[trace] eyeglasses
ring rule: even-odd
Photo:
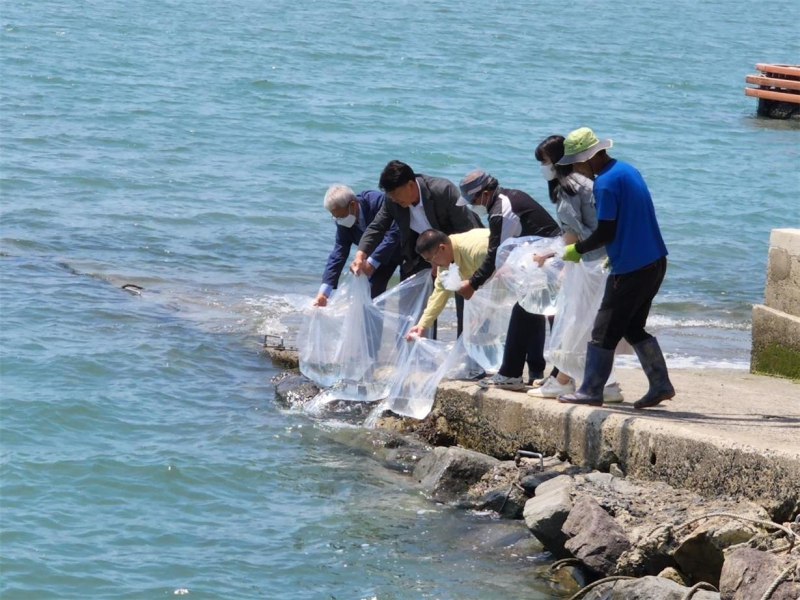
[[[437,249],[430,257],[426,257],[421,255],[423,259],[427,262],[432,264],[435,258],[441,249],[442,248],[437,248]]]

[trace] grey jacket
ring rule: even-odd
[[[564,232],[573,234],[581,241],[587,239],[598,226],[595,201],[593,194],[593,181],[577,173],[572,173],[569,178],[576,192],[574,196],[567,195],[563,188],[559,190],[557,198],[557,216]],[[606,256],[604,247],[599,249],[586,253],[585,260],[597,260]]]
[[[456,206],[460,193],[458,187],[447,179],[418,174],[415,179],[419,185],[426,216],[432,227],[447,234],[460,233],[483,226],[478,217],[465,206]],[[362,236],[358,249],[370,256],[374,252],[393,223],[397,223],[401,237],[401,253],[402,257],[401,276],[406,277],[430,266],[414,251],[418,234],[410,228],[410,211],[387,199]]]

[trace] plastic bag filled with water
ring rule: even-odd
[[[409,329],[419,319],[433,287],[430,271],[426,270],[406,280],[372,301],[367,278],[346,275],[336,293],[326,307],[312,307],[304,320],[297,339],[301,373],[322,387],[326,387],[324,397],[328,400],[375,401],[386,397],[396,376],[398,367],[404,363],[410,349],[404,338]]]
[[[608,273],[602,259],[588,262],[570,263],[565,264],[561,289],[555,304],[555,318],[547,350],[548,359],[562,372],[580,382],[584,375],[587,344],[590,340],[595,318],[603,298]],[[613,371],[607,383],[613,383],[617,380]]]
[[[551,315],[555,313],[556,300],[561,284],[561,276],[564,262],[561,258],[564,250],[563,241],[559,238],[546,238],[535,236],[521,238],[512,238],[503,243],[498,250],[497,267],[497,275],[514,295],[521,307],[529,313]],[[534,260],[534,256],[546,257],[553,254],[541,266]]]
[[[419,338],[409,344],[411,348],[409,355],[388,395],[387,400],[379,407],[381,412],[388,409],[397,414],[423,420],[430,412],[433,406],[438,386],[443,379],[466,378],[475,372],[476,366],[467,354],[462,338],[455,342],[446,343],[425,338]]]
[[[462,336],[467,353],[487,372],[496,372],[501,366],[509,321],[516,298],[499,277],[493,277],[475,293],[464,305],[464,323]]]
[[[312,307],[298,334],[297,341],[300,369],[301,373],[319,385],[327,387],[341,380],[359,381],[365,376],[371,365],[368,353],[362,351],[369,338],[374,336],[377,324],[370,318],[369,309],[371,305],[369,280],[365,277],[346,277],[326,307]]]

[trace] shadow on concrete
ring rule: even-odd
[[[773,415],[739,414],[721,416],[710,413],[705,413],[668,410],[668,407],[662,408],[652,408],[644,410],[637,410],[631,406],[620,405],[616,406],[605,406],[594,410],[602,411],[606,414],[630,414],[630,419],[648,419],[694,423],[717,423],[734,425],[751,426],[755,424],[767,424],[771,427],[784,427],[795,428],[800,427],[800,417]]]

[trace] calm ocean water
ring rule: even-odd
[[[274,369],[258,352],[258,333],[289,331],[316,288],[334,231],[320,203],[327,184],[342,180],[356,189],[375,187],[379,171],[389,158],[402,158],[419,171],[456,179],[477,166],[545,201],[545,185],[531,154],[540,138],[587,124],[615,141],[614,155],[638,166],[651,187],[670,253],[669,273],[652,318],[674,365],[747,364],[750,306],[762,298],[769,230],[800,224],[800,127],[756,119],[754,101],[742,95],[744,77],[757,61],[796,62],[800,54],[800,4],[777,0],[764,12],[745,0],[569,3],[375,1],[166,2],[106,0],[102,2],[5,2],[0,13],[1,236],[2,384],[0,590],[3,598],[146,598],[187,594],[191,598],[552,598],[537,575],[539,559],[500,551],[489,519],[428,504],[401,476],[388,472],[345,443],[348,427],[279,411],[272,402]],[[127,282],[146,288],[139,298],[118,289]]]

